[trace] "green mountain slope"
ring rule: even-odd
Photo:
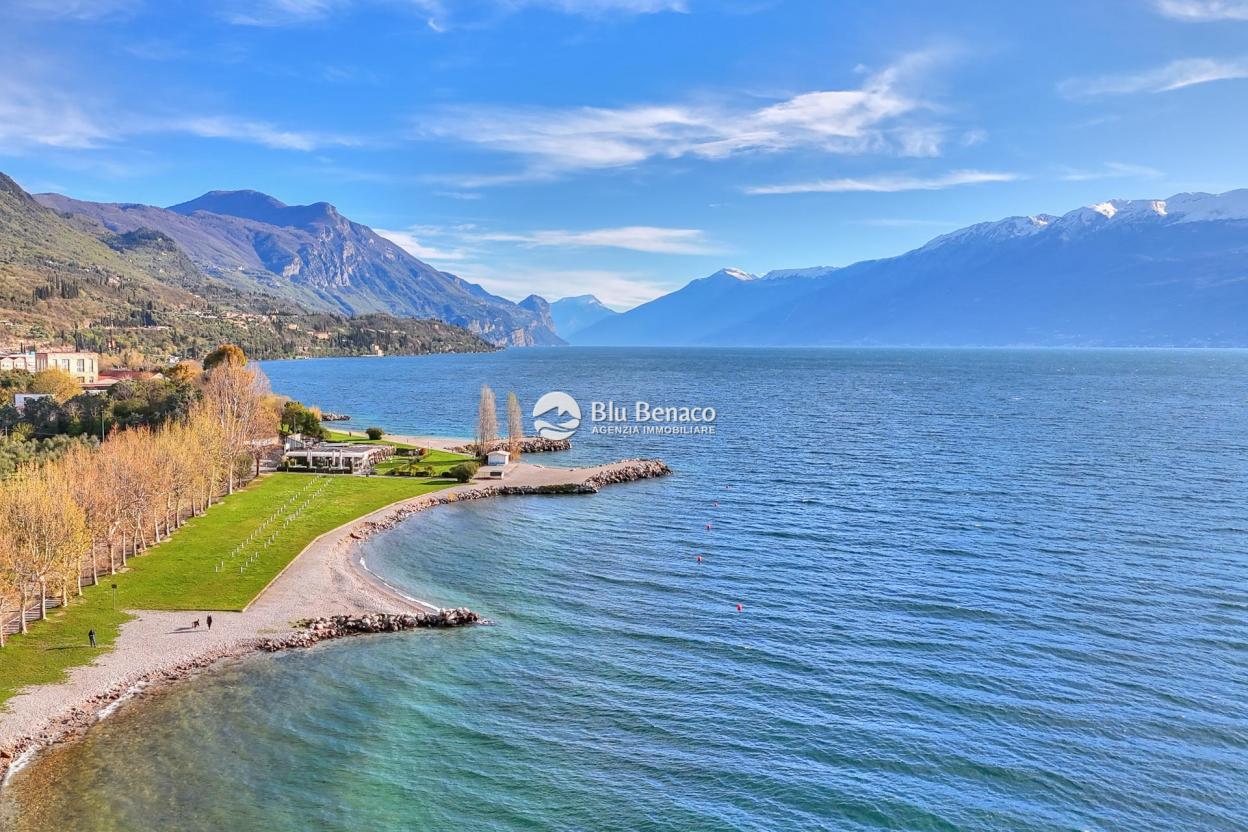
[[[87,217],[60,214],[39,204],[10,178],[0,173],[0,348],[34,342],[62,342],[106,352],[133,346],[152,355],[201,356],[223,341],[237,342],[257,357],[361,354],[379,351],[404,353],[484,351],[494,347],[468,331],[436,320],[418,320],[379,314],[357,317],[311,312],[294,301],[251,287],[205,275],[168,234],[144,228],[115,233]]]

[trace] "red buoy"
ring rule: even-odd
[[[702,562],[702,556],[698,555],[697,558],[697,562]]]
[[[742,612],[743,610],[743,605],[739,603],[736,606],[738,612]]]

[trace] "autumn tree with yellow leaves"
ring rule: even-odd
[[[233,349],[224,349],[222,359],[200,377],[201,395],[186,417],[155,429],[143,427],[115,431],[97,446],[77,445],[56,461],[23,465],[14,475],[0,481],[0,629],[15,616],[21,619],[20,632],[27,632],[26,611],[37,609],[41,618],[46,617],[49,597],[68,603],[71,590],[80,595],[84,581],[97,583],[102,570],[114,575],[130,558],[172,534],[188,517],[203,513],[216,497],[233,492],[240,480],[259,468],[258,460],[276,436],[283,401],[271,393],[267,378]]]

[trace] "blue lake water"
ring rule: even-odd
[[[663,456],[677,474],[588,496],[495,499],[429,511],[366,544],[369,565],[414,595],[482,611],[496,627],[366,638],[240,661],[118,712],[78,744],[51,752],[20,773],[1,797],[18,830],[404,830],[436,827],[487,830],[1000,830],[1211,830],[1248,828],[1248,353],[1195,351],[633,350],[546,349],[466,356],[273,362],[265,365],[276,390],[396,432],[467,434],[482,382],[531,402],[552,388],[589,400],[716,407],[715,436],[594,436],[582,427],[571,452],[535,460],[593,462],[628,456]]]

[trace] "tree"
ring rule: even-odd
[[[17,552],[2,518],[0,518],[0,648],[5,647],[5,627],[11,615],[20,609],[20,583],[23,577],[19,566]],[[0,498],[4,497],[4,489],[0,483]]]
[[[384,430],[379,427],[370,427],[366,429],[366,435],[370,440],[377,441],[381,439],[384,435]]]
[[[472,479],[475,475],[478,469],[477,463],[473,462],[462,462],[448,470],[447,475],[461,483],[465,483]]]
[[[482,456],[489,452],[497,438],[498,430],[495,395],[488,385],[483,385],[480,394],[475,446],[477,455]]]
[[[225,473],[226,493],[233,494],[241,458],[255,453],[277,435],[278,417],[270,403],[268,379],[257,369],[247,369],[242,364],[229,361],[216,365],[208,374],[202,403],[204,410],[220,429],[219,464]]]
[[[39,393],[50,394],[59,404],[79,395],[84,391],[78,381],[68,373],[60,369],[50,368],[36,373],[30,383],[29,389],[31,393]]]
[[[523,436],[523,424],[522,413],[518,398],[514,392],[509,392],[507,402],[508,445],[513,463],[521,457],[521,447]]]
[[[177,382],[190,383],[196,381],[202,375],[203,369],[199,363],[193,361],[185,360],[180,362],[164,373],[167,379]]]
[[[227,343],[220,346],[208,354],[203,361],[203,367],[205,371],[210,371],[223,364],[234,365],[241,367],[245,366],[248,360],[243,350],[237,345]]]

